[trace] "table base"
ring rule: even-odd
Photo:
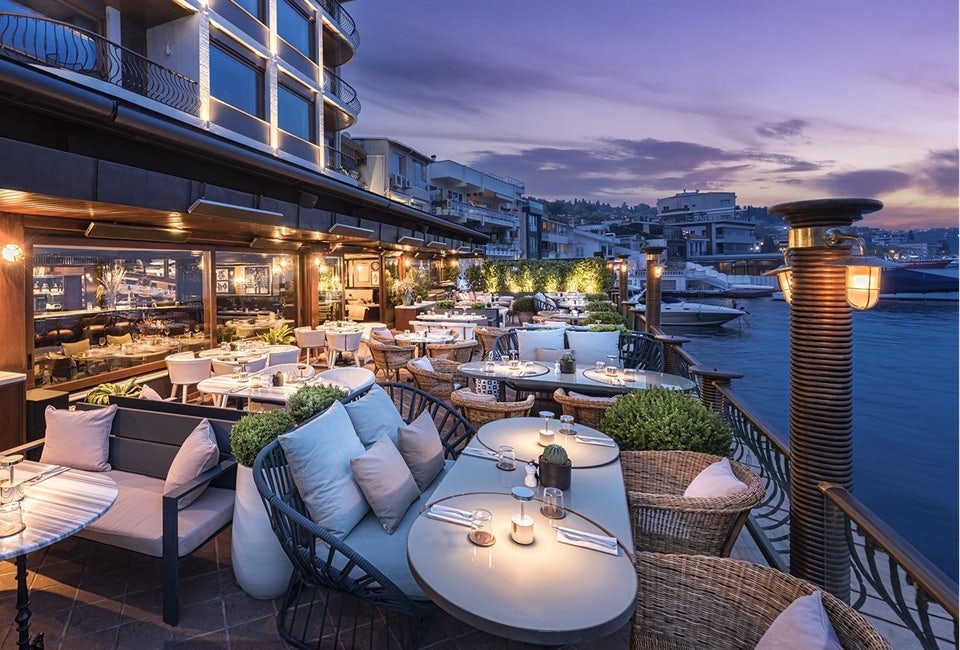
[[[18,556],[15,561],[16,566],[17,596],[15,621],[17,625],[18,635],[18,641],[17,646],[19,650],[44,650],[43,632],[38,633],[31,642],[29,636],[29,621],[31,614],[29,607],[29,596],[27,586],[26,554]]]

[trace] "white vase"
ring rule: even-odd
[[[256,599],[269,599],[279,597],[285,593],[292,571],[292,565],[284,552],[271,527],[267,513],[255,484],[252,469],[238,464],[237,471],[235,506],[232,525],[231,559],[236,582],[247,594]]]

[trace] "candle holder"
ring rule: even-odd
[[[539,430],[538,443],[541,446],[546,446],[553,443],[555,438],[555,432],[551,431],[549,425],[550,419],[554,417],[554,412],[550,411],[540,411],[539,416],[544,418],[544,429]]]
[[[513,497],[520,502],[520,514],[511,516],[511,538],[517,543],[523,545],[528,545],[534,543],[534,523],[533,518],[525,514],[524,507],[525,502],[531,501],[534,496],[534,490],[524,486],[518,486],[511,489]]]

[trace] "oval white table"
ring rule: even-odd
[[[539,431],[544,428],[545,419],[541,417],[518,417],[492,421],[483,425],[474,439],[490,450],[497,451],[501,445],[509,445],[514,448],[517,461],[524,463],[536,460],[545,448],[539,444]],[[553,442],[564,447],[574,469],[594,467],[605,465],[619,459],[619,449],[608,436],[597,430],[578,423],[574,423],[575,433],[584,436],[609,440],[614,445],[610,446],[578,442],[575,436],[562,435],[558,432],[560,424],[559,419],[553,417],[550,421],[550,430],[554,432]]]
[[[83,529],[103,515],[117,498],[117,486],[113,479],[105,474],[75,470],[70,470],[25,486],[22,506],[25,529],[14,535],[0,538],[0,561],[15,558],[17,570],[17,611],[18,649],[23,650],[30,648],[29,633],[30,610],[27,583],[26,554],[43,548],[68,537]],[[15,467],[14,481],[18,483],[49,469],[54,466],[24,460]]]

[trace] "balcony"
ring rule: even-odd
[[[329,19],[329,23],[325,20],[323,34],[323,48],[325,63],[336,66],[342,65],[352,59],[356,52],[359,42],[359,36],[354,19],[342,6],[338,0],[320,0],[320,5]]]
[[[447,217],[452,221],[459,223],[475,222],[483,226],[496,226],[514,228],[520,223],[518,213],[494,210],[481,206],[454,200],[444,200],[440,205],[434,208],[434,214]]]
[[[356,122],[361,106],[355,89],[329,68],[325,68],[323,88],[325,109],[324,114],[325,130],[338,131],[351,127]]]
[[[325,147],[324,164],[327,169],[349,176],[359,181],[360,179],[360,170],[358,161],[352,156],[327,144]]]
[[[200,101],[197,82],[151,61],[139,54],[109,41],[102,36],[56,21],[18,14],[0,13],[0,55],[17,61],[69,71],[106,82],[178,110],[194,115],[199,115]]]
[[[515,244],[487,244],[485,247],[485,255],[489,258],[496,258],[517,259],[519,252],[519,250]]]

